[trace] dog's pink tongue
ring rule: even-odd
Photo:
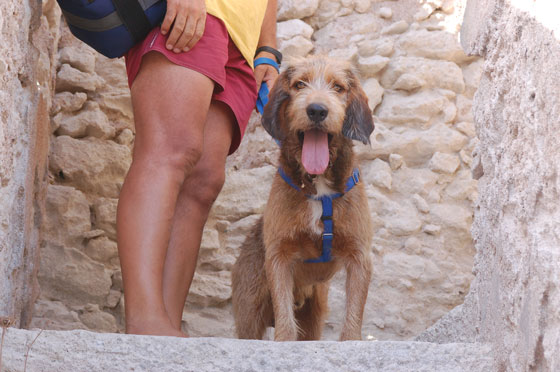
[[[324,173],[328,165],[329,161],[328,136],[327,133],[314,129],[304,132],[304,138],[302,152],[302,162],[304,167],[309,174],[313,174],[315,175]]]

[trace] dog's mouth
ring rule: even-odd
[[[332,139],[332,135],[318,129],[309,129],[311,130],[301,131],[297,134],[302,147],[302,163],[306,171],[311,175],[316,175],[323,174],[327,168],[329,163],[329,144]]]

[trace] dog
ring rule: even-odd
[[[262,339],[267,326],[275,326],[274,339],[280,341],[320,339],[328,309],[327,302],[330,278],[342,268],[346,268],[346,313],[340,340],[361,340],[361,328],[372,268],[370,249],[372,237],[371,219],[363,183],[358,181],[352,139],[368,144],[374,125],[367,98],[352,66],[348,62],[331,60],[325,57],[312,57],[292,62],[279,76],[273,88],[263,114],[262,124],[268,133],[280,143],[279,170],[273,181],[268,201],[263,215],[242,245],[240,254],[232,270],[232,300],[237,336],[243,339]]]

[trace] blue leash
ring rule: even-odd
[[[268,98],[269,90],[266,82],[263,82],[260,87],[258,94],[256,105],[258,111],[261,115],[263,113],[264,107],[268,102]],[[271,65],[279,72],[279,66],[277,62],[269,58],[262,57],[254,60],[254,67],[264,64]]]
[[[305,194],[306,197],[310,199],[321,201],[322,205],[322,214],[321,219],[323,222],[322,245],[322,252],[321,256],[315,259],[309,259],[303,262],[308,263],[313,263],[330,262],[332,259],[331,254],[333,237],[333,207],[332,203],[333,199],[339,198],[352,189],[359,181],[360,174],[358,169],[356,167],[347,181],[344,193],[337,193],[318,197],[311,195]],[[299,187],[295,185],[288,175],[284,172],[282,168],[279,168],[278,171],[280,175],[286,183],[297,191],[302,191]]]

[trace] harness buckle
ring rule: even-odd
[[[359,181],[359,176],[357,172],[353,172],[352,177],[352,178],[354,181],[356,185]]]
[[[333,219],[333,217],[329,215],[327,216],[328,215],[324,215],[320,217],[321,221],[330,220],[332,221]]]
[[[323,233],[322,236],[323,239],[332,240],[333,240],[333,233]]]

